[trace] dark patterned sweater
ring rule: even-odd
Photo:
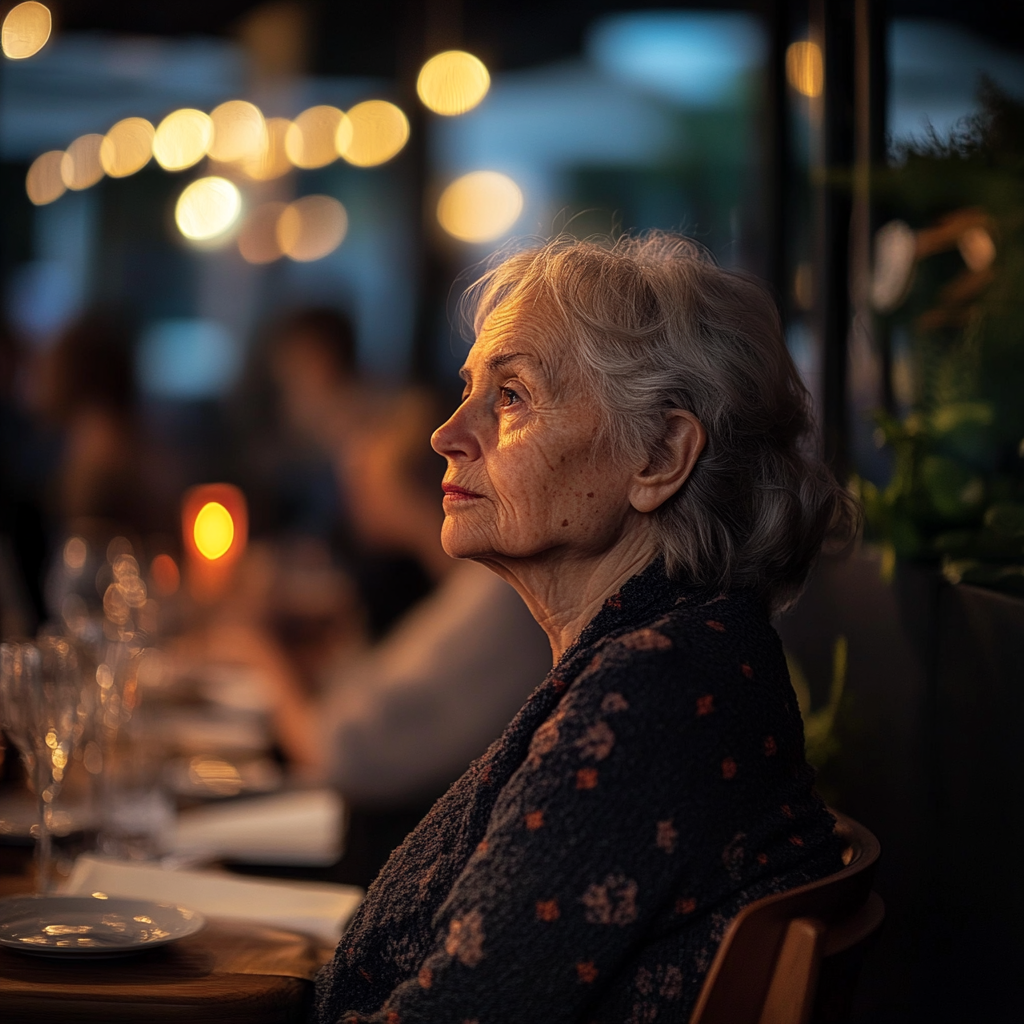
[[[813,773],[804,760],[802,726],[779,640],[760,604],[743,591],[716,598],[668,578],[659,559],[611,597],[493,745],[440,800],[385,865],[329,965],[317,977],[316,1023],[471,1024],[686,1022],[728,920],[746,903],[839,870],[841,843],[833,832],[833,820],[812,788]]]

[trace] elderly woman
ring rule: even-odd
[[[808,396],[788,355],[772,299],[752,280],[718,268],[698,246],[681,237],[658,233],[605,245],[562,238],[512,256],[485,275],[466,295],[476,338],[463,369],[464,401],[432,439],[445,458],[443,544],[448,554],[482,563],[516,587],[550,639],[555,665],[497,742],[468,769],[392,856],[318,983],[316,1020],[394,1024],[686,1021],[727,922],[747,903],[839,870],[841,845],[804,759],[802,727],[781,646],[768,618],[794,601],[827,535],[850,532],[856,516],[851,501],[812,452]]]

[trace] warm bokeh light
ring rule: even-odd
[[[287,205],[282,202],[268,202],[255,208],[246,219],[238,236],[238,247],[241,254],[248,263],[260,265],[270,263],[284,255],[277,238],[278,222]]]
[[[155,128],[147,119],[136,117],[131,117],[119,121],[108,131],[101,144],[99,156],[102,167],[106,174],[115,178],[125,177],[135,173],[145,167],[152,157]]]
[[[304,110],[288,128],[285,139],[285,148],[288,158],[297,168],[310,169],[326,166],[339,157],[339,142],[347,146],[351,131],[351,126],[345,114],[337,107],[322,105]]]
[[[193,528],[193,534],[196,546],[201,554],[211,561],[221,558],[230,548],[234,538],[234,522],[229,512],[220,502],[210,501],[202,507],[196,517]]]
[[[291,170],[292,166],[285,149],[286,136],[292,122],[284,118],[271,118],[266,120],[262,148],[258,153],[252,154],[240,163],[241,170],[252,180],[265,181],[277,178]]]
[[[348,218],[344,207],[337,199],[322,195],[310,195],[302,198],[288,205],[281,213],[277,223],[277,240],[282,252],[295,261],[308,262],[322,258],[340,246],[347,232]]]
[[[1,34],[3,54],[11,59],[23,59],[33,56],[44,46],[51,34],[52,22],[50,11],[45,5],[35,2],[24,2],[11,9],[4,20]]]
[[[58,150],[45,152],[33,162],[26,176],[26,192],[31,202],[36,205],[45,205],[58,199],[67,190],[60,173],[65,152]]]
[[[180,231],[186,238],[196,241],[208,241],[224,234],[235,224],[241,212],[242,200],[239,190],[233,183],[222,177],[212,176],[195,180],[182,193],[175,208],[175,221]]]
[[[72,536],[66,541],[63,551],[63,560],[66,568],[71,572],[77,574],[84,568],[88,555],[88,548],[84,538],[77,536]]]
[[[156,130],[153,142],[153,154],[160,165],[167,170],[183,170],[199,162],[207,153],[213,138],[213,123],[209,115],[195,109],[185,108],[173,112],[163,119]]]
[[[231,587],[236,567],[246,548],[248,533],[248,512],[245,497],[237,487],[229,484],[204,484],[191,488],[182,498],[182,536],[185,559],[183,576],[191,596],[202,603],[215,600]]]
[[[171,555],[164,553],[156,556],[153,560],[150,567],[150,573],[156,592],[161,596],[170,596],[178,591],[180,584],[180,572],[176,563]]]
[[[258,157],[266,147],[266,129],[263,115],[255,105],[246,101],[234,100],[220,104],[210,114],[213,125],[213,138],[207,153],[215,160],[230,163]]]
[[[823,88],[824,74],[822,52],[817,43],[809,41],[799,41],[791,44],[786,50],[786,73],[789,84],[802,95],[813,98],[820,96]]]
[[[382,164],[396,156],[404,147],[409,137],[409,123],[403,111],[394,104],[380,100],[370,100],[357,104],[346,113],[351,126],[351,131],[338,133],[348,137],[347,144],[342,148],[343,138],[338,139],[338,150],[344,159],[355,166],[368,167]]]
[[[972,272],[979,273],[988,269],[996,258],[996,249],[995,244],[990,234],[984,227],[974,226],[966,229],[958,240],[957,245],[960,253],[965,263]]]
[[[104,140],[104,136],[97,134],[87,134],[75,139],[68,147],[62,159],[61,168],[61,177],[66,187],[73,190],[83,190],[95,184],[103,177],[104,173],[100,158],[100,149]]]
[[[426,62],[420,72],[417,82],[417,93],[426,107],[435,113],[447,116],[455,116],[465,113],[479,104],[488,92],[490,85],[490,77],[486,67],[477,57],[463,51],[453,50],[438,54]]]
[[[494,171],[476,171],[463,176],[450,184],[441,195],[437,209],[438,220],[446,232],[459,240],[472,243],[481,243],[497,239],[509,230],[521,214],[523,206],[523,197],[519,188],[511,178]]]

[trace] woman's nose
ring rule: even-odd
[[[445,423],[436,429],[431,438],[432,448],[439,454],[449,459],[474,458],[479,454],[479,446],[471,429],[468,402],[464,402]]]

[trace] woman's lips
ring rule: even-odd
[[[443,483],[442,486],[445,501],[463,501],[481,498],[481,495],[451,483]]]

